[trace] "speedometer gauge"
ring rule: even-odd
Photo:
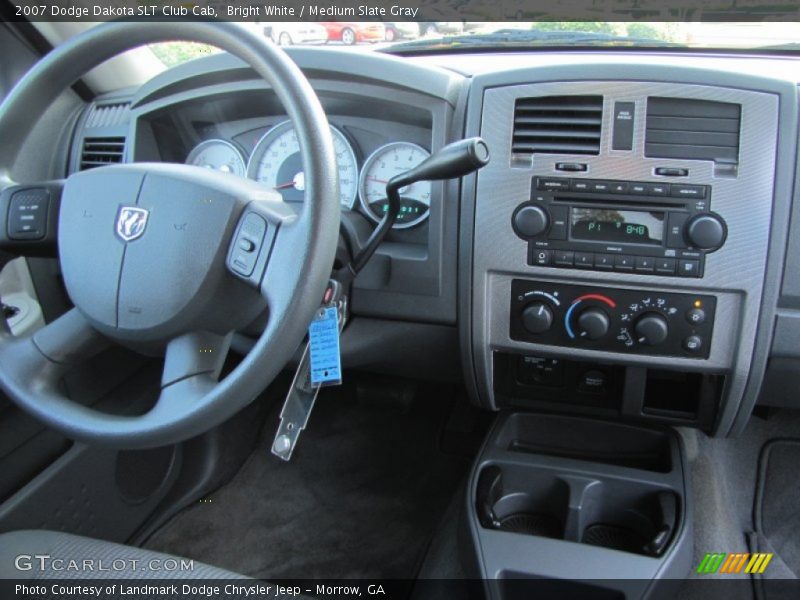
[[[219,139],[211,139],[200,143],[191,151],[186,160],[186,164],[203,167],[244,177],[246,173],[245,160],[240,150],[229,142]]]
[[[381,147],[374,151],[365,162],[359,184],[359,193],[362,206],[367,215],[375,221],[379,221],[387,211],[386,185],[391,178],[416,166],[429,157],[429,152],[417,145],[407,142],[394,142]],[[431,192],[431,183],[427,181],[420,181],[404,187],[399,190],[401,201],[400,209],[394,227],[399,229],[411,227],[424,221],[429,215]]]
[[[247,176],[280,192],[286,202],[303,202],[305,194],[305,178],[297,135],[291,121],[284,121],[267,132],[256,145],[247,168]],[[342,132],[331,126],[338,170],[340,201],[342,208],[349,210],[353,208],[357,194],[358,178],[358,168],[354,150]]]

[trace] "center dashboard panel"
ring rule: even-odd
[[[468,114],[467,132],[484,137],[494,160],[466,186],[474,211],[464,217],[474,236],[469,258],[470,325],[464,333],[469,340],[476,393],[483,404],[494,409],[509,405],[571,410],[571,398],[591,393],[592,381],[612,381],[619,397],[606,399],[608,414],[682,422],[710,429],[729,427],[745,394],[753,358],[767,268],[777,156],[780,93],[761,80],[750,89],[729,85],[723,75],[688,68],[567,64],[560,68],[477,75]],[[514,375],[516,365],[558,365],[583,383],[556,380]],[[698,398],[698,406],[681,404],[686,397]],[[658,387],[676,392],[654,396]],[[579,398],[574,404],[592,405]]]

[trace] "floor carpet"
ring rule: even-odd
[[[275,406],[265,424],[258,450],[252,454],[232,481],[196,505],[184,510],[153,535],[145,547],[186,557],[262,579],[299,578],[412,578],[440,519],[471,463],[465,452],[443,452],[443,435],[455,402],[454,391],[446,386],[422,386],[399,402],[370,402],[369,393],[355,393],[355,386],[344,386],[321,392],[307,429],[303,432],[291,461],[286,463],[268,453],[278,420],[279,406]]]

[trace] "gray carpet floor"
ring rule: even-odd
[[[706,552],[753,552],[754,512],[755,498],[759,474],[759,461],[762,449],[769,440],[780,438],[800,438],[800,411],[775,410],[766,418],[752,417],[744,433],[736,438],[710,438],[695,430],[681,429],[690,462],[694,512],[694,526],[695,540],[693,565],[697,566]],[[796,577],[783,558],[790,559],[789,555],[778,551],[764,576],[779,579]],[[726,600],[750,600],[755,597],[754,585],[744,584],[711,589],[724,590]],[[693,570],[688,577],[708,579],[716,578],[729,580],[734,577],[749,581],[750,576],[744,573],[737,575],[699,575]],[[689,586],[684,591],[683,598],[709,598],[701,586]],[[797,524],[800,506],[785,504],[783,518],[793,518]],[[786,489],[792,488],[798,494],[798,479],[795,474],[792,478],[783,477],[779,483]],[[795,526],[792,536],[794,547],[800,543],[800,530]]]
[[[441,437],[455,398],[446,385],[418,389],[410,406],[358,402],[352,388],[344,387],[323,391],[291,461],[286,463],[268,453],[278,420],[279,406],[275,405],[265,424],[259,445],[232,481],[201,502],[178,514],[148,540],[145,547],[190,558],[258,578],[413,578],[435,529],[470,464],[469,456],[442,452]]]

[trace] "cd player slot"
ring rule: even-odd
[[[618,197],[612,199],[606,198],[589,198],[559,197],[557,196],[552,199],[552,204],[575,206],[576,207],[595,207],[599,206],[611,208],[617,208],[632,209],[639,208],[649,210],[673,211],[678,210],[688,210],[686,203],[679,202],[675,203],[656,202],[638,199],[623,200]]]

